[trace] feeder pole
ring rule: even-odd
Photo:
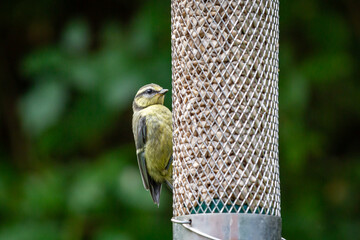
[[[279,0],[172,0],[171,7],[172,37],[173,135],[173,240],[222,239],[242,239],[247,240],[268,239],[281,240],[280,189],[278,149],[278,60],[279,20]]]

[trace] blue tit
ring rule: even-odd
[[[137,159],[141,176],[145,189],[150,191],[151,196],[155,204],[159,206],[161,187],[165,181],[172,189],[172,115],[170,110],[164,106],[164,96],[168,90],[163,88],[156,84],[149,84],[140,88],[136,94],[133,103],[133,112],[132,127],[136,148]]]

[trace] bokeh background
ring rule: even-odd
[[[72,0],[5,0],[0,3],[0,231],[0,240],[108,240],[171,239],[171,193],[163,188],[160,209],[152,203],[149,193],[144,190],[137,166],[131,130],[131,103],[136,90],[146,83],[155,82],[169,89],[171,84],[170,1],[138,0],[129,1],[117,0],[90,1]],[[283,233],[287,239],[357,239],[360,235],[360,78],[359,69],[360,5],[358,0],[306,0],[300,1],[280,0],[280,151]],[[170,108],[171,102],[169,95],[165,102]]]

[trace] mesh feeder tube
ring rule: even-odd
[[[278,0],[208,0],[172,0],[171,6],[172,24],[172,73],[173,95],[173,176],[174,180],[173,201],[173,239],[281,239],[280,196],[278,153],[278,47],[279,31]]]

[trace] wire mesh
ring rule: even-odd
[[[174,217],[188,214],[233,212],[240,213],[256,213],[280,216],[280,192],[278,154],[278,6],[278,0],[208,0],[172,0],[172,60],[173,88],[174,160],[173,164],[174,188],[173,201]]]

